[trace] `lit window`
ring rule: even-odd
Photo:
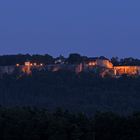
[[[89,62],[89,66],[94,66],[95,64],[95,62]]]
[[[25,66],[30,66],[30,62],[25,62]]]

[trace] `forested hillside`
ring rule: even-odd
[[[98,76],[91,73],[84,73],[76,74],[64,71],[58,72],[33,72],[33,74],[29,76],[18,77],[15,75],[8,76],[8,75],[3,76],[0,80],[0,104],[4,106],[27,106],[46,107],[49,109],[54,109],[60,107],[64,109],[68,109],[74,112],[84,112],[91,116],[94,112],[98,111],[109,111],[118,112],[122,114],[126,114],[135,111],[139,111],[140,107],[140,78],[132,78],[124,76],[118,79],[104,78],[99,78]]]

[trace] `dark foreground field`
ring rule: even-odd
[[[99,112],[93,117],[87,117],[86,115],[82,114],[77,114],[79,113],[74,114],[67,111],[58,110],[54,112],[49,112],[49,111],[45,109],[27,108],[9,108],[11,109],[0,107],[0,140],[139,140],[140,138],[140,113],[136,113],[128,117],[125,117],[121,116],[111,113],[99,113]]]

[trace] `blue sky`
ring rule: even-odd
[[[73,0],[1,0],[0,3],[0,54],[12,54],[21,53],[42,54],[47,53],[57,57],[60,54],[67,56],[70,53],[79,53],[83,55],[94,56],[98,56],[103,55],[109,57],[115,56],[124,57],[128,57],[130,56],[140,58],[140,0]]]

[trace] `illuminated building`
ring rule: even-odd
[[[42,70],[55,72],[58,71],[71,71],[76,73],[85,72],[95,72],[93,73],[98,74],[102,77],[108,76],[115,77],[120,76],[125,74],[129,76],[139,76],[140,74],[140,66],[113,66],[113,65],[110,60],[104,57],[92,57],[94,58],[89,58],[83,62],[79,64],[69,64],[65,63],[65,64],[60,63],[56,64],[45,65],[42,63],[39,64],[35,62],[33,63],[32,63],[28,61],[23,65],[17,64],[11,68],[12,67],[1,66],[1,69],[2,73],[11,73],[15,68],[20,70],[22,72],[27,74],[31,74],[33,70],[41,71]]]
[[[114,69],[114,74],[117,75],[123,75],[124,74],[133,76],[134,75],[140,75],[140,66],[115,66]]]

